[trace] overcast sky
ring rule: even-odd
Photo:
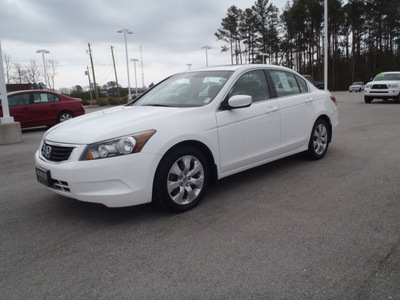
[[[218,29],[230,6],[235,5],[241,9],[250,8],[256,0],[84,0],[0,0],[0,36],[3,53],[9,55],[12,62],[27,66],[32,58],[42,69],[42,56],[35,51],[42,48],[51,52],[44,57],[58,62],[55,84],[56,89],[64,87],[69,88],[75,85],[88,86],[88,78],[84,74],[86,67],[91,65],[87,54],[88,42],[91,44],[97,84],[102,85],[115,80],[110,46],[114,46],[114,52],[119,83],[123,86],[127,86],[127,76],[124,37],[116,32],[119,28],[127,28],[133,31],[133,35],[127,35],[129,59],[140,58],[140,45],[142,49],[145,87],[152,82],[156,83],[171,74],[187,70],[187,64],[192,64],[192,69],[204,67],[206,63],[205,52],[201,47],[207,44],[213,48],[208,51],[209,65],[230,64],[230,57],[228,53],[221,53],[222,42],[217,42],[214,34]],[[270,0],[281,12],[288,0]],[[130,77],[131,87],[135,86],[134,64],[130,62]],[[138,87],[142,86],[142,71],[140,61],[137,65]]]

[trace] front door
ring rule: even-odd
[[[280,110],[278,100],[270,98],[270,93],[265,74],[263,70],[254,70],[246,73],[241,76],[232,87],[226,98],[236,95],[248,95],[252,96],[252,103],[250,107],[218,111],[216,116],[218,129],[221,169],[222,176],[226,176],[244,170],[257,165],[279,154],[280,142]]]

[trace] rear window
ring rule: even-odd
[[[270,74],[277,93],[278,97],[288,96],[298,94],[302,93],[301,92],[298,82],[297,82],[294,74],[287,72],[279,70],[269,70]]]

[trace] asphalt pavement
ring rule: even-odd
[[[84,203],[57,195],[36,182],[33,156],[46,129],[40,128],[23,130],[24,143],[0,146],[0,299],[400,299],[400,105],[381,101],[365,104],[361,93],[335,92],[341,120],[326,157],[319,161],[309,161],[301,155],[296,155],[223,179],[210,189],[198,208],[182,214],[174,214],[158,210],[151,205],[112,209],[100,205]],[[88,112],[99,109],[91,107]]]

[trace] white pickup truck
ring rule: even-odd
[[[398,103],[400,103],[400,71],[395,72],[384,72],[377,75],[373,80],[374,81],[369,82],[365,85],[364,92],[364,97],[365,103],[370,103],[374,99],[381,99],[385,100],[390,99],[394,99]]]

